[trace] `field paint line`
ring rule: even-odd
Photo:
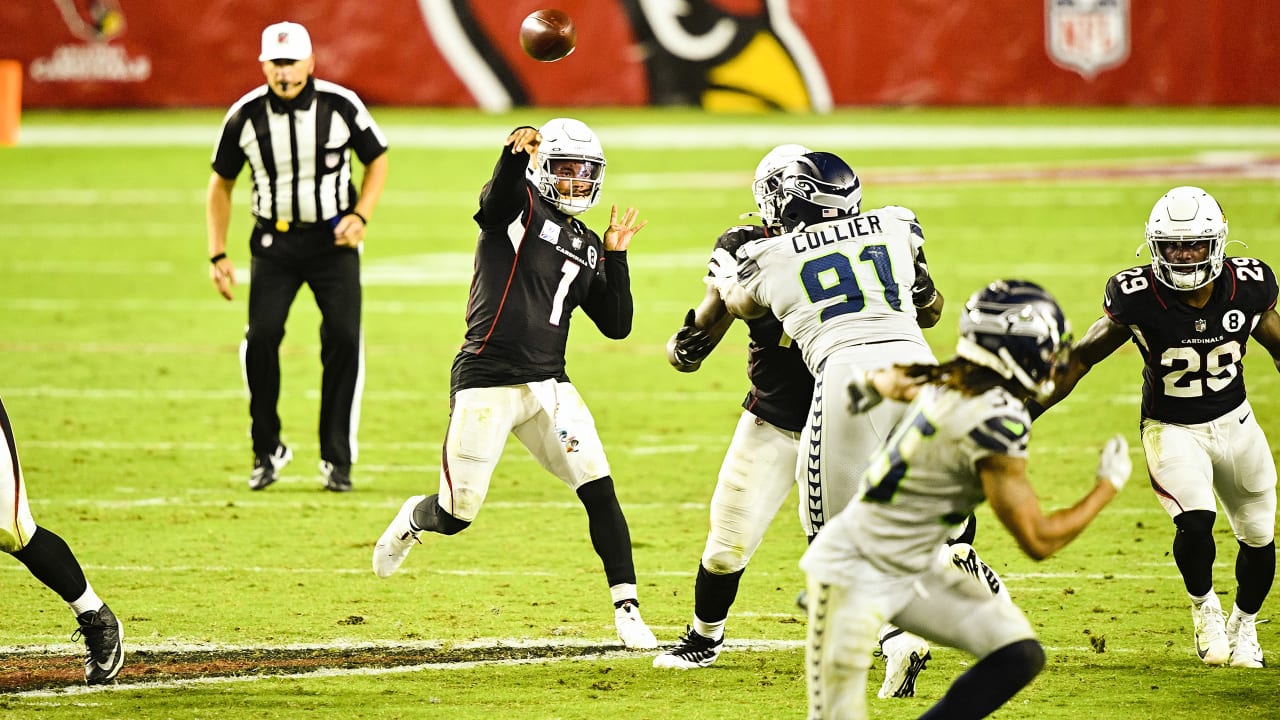
[[[573,661],[586,662],[646,658],[650,653],[621,649],[591,653],[549,657],[427,663],[377,668],[332,668],[294,673],[271,673],[259,675],[215,676],[158,681],[120,682],[111,685],[93,686],[76,685],[63,688],[5,693],[6,698],[53,698],[76,697],[100,693],[160,690],[169,690],[194,686],[250,682],[265,680],[298,680],[349,677],[370,677],[427,671],[466,670],[482,667],[503,667],[548,664]],[[777,652],[804,652],[807,642],[799,640],[786,641],[768,640],[727,640],[724,647],[740,651],[764,653]],[[1092,646],[1045,646],[1045,651],[1091,655],[1098,654]],[[1106,648],[1108,654],[1137,654],[1139,649],[1113,646]],[[932,651],[946,654],[957,653],[969,657],[967,653],[945,647],[935,647]]]
[[[676,149],[762,148],[790,142],[816,147],[873,149],[998,147],[1002,148],[1045,147],[1151,147],[1196,145],[1210,145],[1235,148],[1280,145],[1280,129],[1269,126],[1230,125],[1124,126],[1046,125],[1037,126],[856,124],[806,125],[801,122],[781,123],[737,123],[722,119],[713,124],[601,125],[595,128],[610,149],[651,150],[657,146]],[[216,139],[208,125],[97,125],[90,123],[71,125],[43,125],[24,122],[18,147],[212,147]],[[481,125],[471,126],[391,125],[381,127],[396,147],[450,150],[475,150],[495,148],[510,131],[509,126]]]

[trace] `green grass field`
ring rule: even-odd
[[[20,147],[0,150],[0,394],[11,415],[36,520],[70,541],[96,590],[124,621],[131,659],[115,688],[0,693],[5,718],[691,718],[802,718],[804,618],[792,603],[804,579],[795,565],[804,548],[791,505],[779,515],[744,578],[727,630],[731,647],[711,669],[684,673],[653,670],[650,654],[618,651],[608,593],[577,499],[512,441],[477,522],[459,537],[426,539],[395,577],[380,581],[369,569],[371,546],[407,495],[434,491],[447,414],[448,370],[461,338],[475,228],[474,202],[509,128],[555,115],[542,109],[508,117],[373,108],[392,144],[389,187],[370,226],[364,256],[367,373],[354,492],[340,497],[322,491],[316,470],[319,373],[318,313],[307,290],[296,300],[283,349],[285,438],[297,455],[280,483],[259,494],[245,487],[252,460],[237,349],[245,324],[247,285],[226,303],[207,279],[203,201],[220,112],[27,114]],[[581,316],[570,342],[569,371],[600,425],[633,535],[644,616],[664,643],[674,641],[692,615],[694,574],[707,529],[707,501],[745,389],[745,333],[738,327],[696,375],[677,374],[664,361],[664,342],[701,294],[705,259],[717,234],[753,206],[748,184],[757,159],[774,144],[797,141],[842,154],[863,177],[865,206],[906,205],[922,220],[932,270],[948,302],[943,321],[927,334],[940,357],[951,355],[958,309],[971,291],[995,277],[1026,277],[1055,291],[1079,333],[1098,316],[1106,277],[1133,264],[1150,205],[1170,186],[1200,184],[1220,199],[1231,221],[1232,254],[1280,261],[1280,136],[1273,107],[1253,110],[851,111],[824,117],[711,117],[691,112],[575,110],[599,132],[609,160],[603,202],[584,219],[602,229],[611,203],[637,206],[650,222],[630,250],[637,315],[631,338],[609,342]],[[1011,719],[1279,718],[1280,679],[1274,666],[1256,671],[1204,668],[1194,654],[1186,598],[1170,554],[1172,525],[1145,484],[1139,451],[1133,483],[1076,543],[1043,564],[1027,560],[984,508],[977,544],[1035,625],[1051,658],[1043,675],[994,717]],[[1107,435],[1122,431],[1136,447],[1140,356],[1129,346],[1101,365],[1036,426],[1030,473],[1046,508],[1073,502],[1091,483],[1097,452]],[[77,654],[70,611],[15,560],[0,561],[0,675],[35,657]],[[971,661],[960,652],[938,648],[914,699],[870,702],[873,719],[916,718]],[[422,652],[422,660],[382,669],[348,661],[316,661],[295,675],[268,669],[272,652],[369,648]],[[1280,431],[1280,378],[1259,347],[1246,360],[1250,399],[1266,430]],[[147,658],[261,657],[232,673],[180,671],[185,681],[140,672]],[[229,251],[238,268],[248,270],[248,180],[241,175]],[[1235,542],[1220,518],[1217,586],[1230,607]],[[1263,649],[1280,653],[1280,632],[1269,622],[1258,627]],[[78,676],[78,658],[66,659],[66,678]]]

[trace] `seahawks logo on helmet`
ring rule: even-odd
[[[809,225],[858,214],[860,209],[861,199],[860,180],[847,163],[834,154],[825,152],[812,152],[804,155],[788,166],[782,173],[780,219],[784,228],[789,231],[796,231]]]

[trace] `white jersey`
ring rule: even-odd
[[[874,457],[862,477],[855,500],[820,533],[802,562],[804,569],[827,582],[848,582],[842,567],[850,557],[859,556],[883,572],[901,574],[924,572],[936,559],[939,546],[946,542],[949,533],[986,497],[976,466],[981,459],[995,454],[1026,458],[1031,419],[1023,404],[1004,388],[995,388],[975,397],[935,385],[926,385]]]
[[[803,230],[746,244],[741,250],[738,280],[758,304],[768,306],[782,322],[785,330],[801,347],[807,365],[816,376],[823,361],[838,349],[851,346],[903,340],[918,343],[925,352],[930,351],[917,322],[911,289],[916,280],[916,259],[925,241],[914,214],[904,207],[888,206],[847,218],[809,226]]]

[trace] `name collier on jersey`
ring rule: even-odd
[[[801,253],[827,245],[881,232],[880,218],[874,215],[854,216],[842,222],[825,225],[819,230],[793,234],[792,239],[793,250],[797,253]]]

